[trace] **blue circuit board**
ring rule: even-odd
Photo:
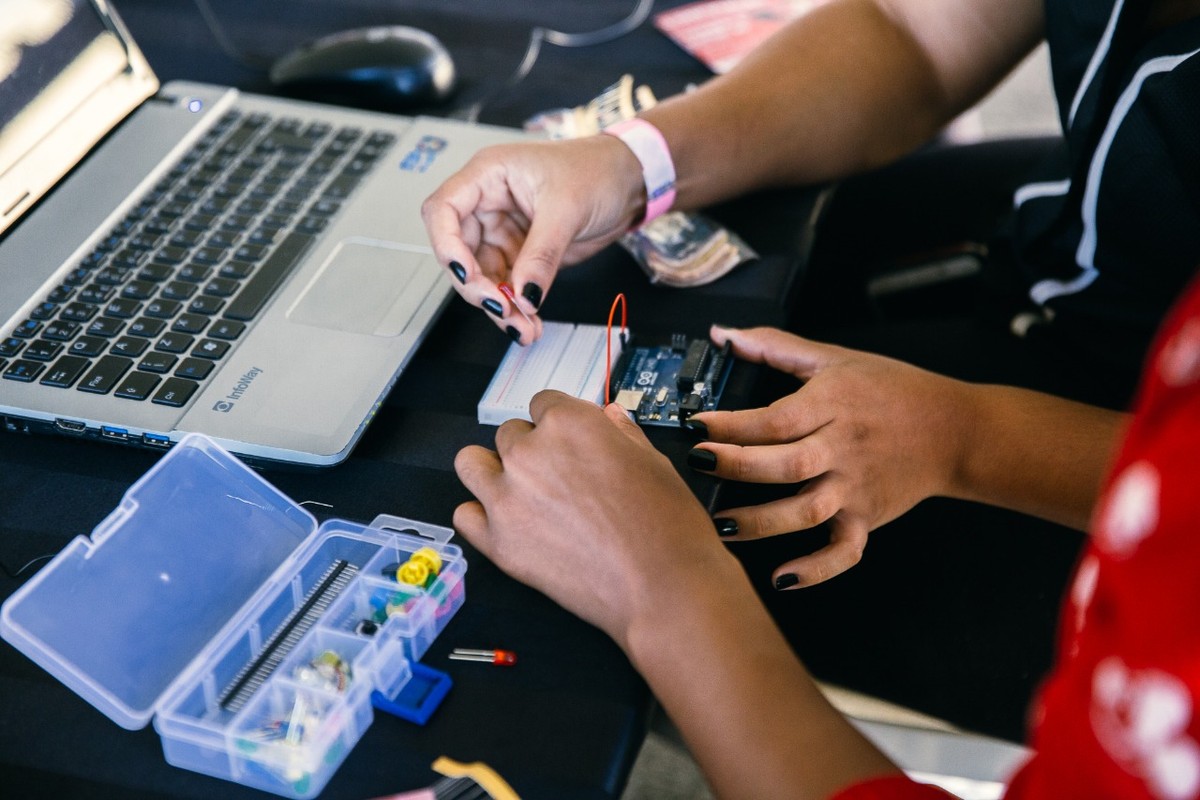
[[[667,343],[642,345],[634,341],[625,350],[616,370],[611,395],[615,401],[634,414],[636,421],[642,425],[680,427],[691,414],[717,409],[732,365],[728,347],[716,348],[705,339],[692,339],[676,333]]]

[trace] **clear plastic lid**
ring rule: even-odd
[[[182,672],[317,527],[313,517],[231,455],[203,436],[191,435],[181,441],[127,491],[119,507],[87,537],[77,537],[4,604],[0,620],[0,634],[124,728],[135,730],[149,723],[159,699]]]

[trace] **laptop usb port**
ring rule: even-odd
[[[172,443],[169,437],[160,434],[146,433],[142,433],[142,440],[145,445],[164,449],[170,447]]]
[[[112,426],[101,426],[100,431],[102,437],[108,439],[122,441],[129,439],[129,434],[126,429]]]
[[[86,424],[80,421],[57,418],[54,423],[55,428],[61,432],[78,435],[86,432]]]

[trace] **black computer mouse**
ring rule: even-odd
[[[456,70],[451,56],[439,40],[427,32],[407,26],[379,26],[343,31],[322,37],[305,44],[275,61],[270,70],[270,81],[286,94],[322,101],[394,111],[439,105],[452,95],[456,84]]]

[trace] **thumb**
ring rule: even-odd
[[[626,409],[616,403],[611,403],[604,407],[605,414],[618,430],[635,442],[642,444],[649,444],[648,440],[640,426],[635,423]]]

